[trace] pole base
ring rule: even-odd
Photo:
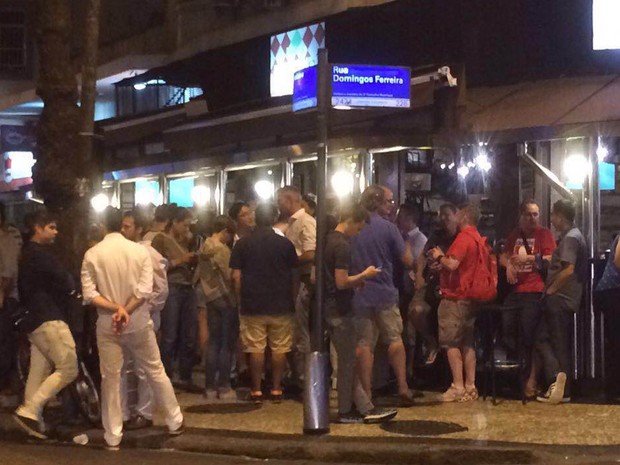
[[[320,435],[329,433],[329,387],[330,385],[328,372],[329,362],[329,353],[312,352],[306,355],[305,364],[304,393],[304,409],[303,428],[304,434]]]
[[[316,436],[328,434],[330,433],[330,429],[329,428],[323,429],[305,429],[305,427],[303,431],[304,435],[312,435]]]

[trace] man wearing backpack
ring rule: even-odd
[[[431,255],[442,268],[440,279],[440,287],[443,298],[438,309],[439,329],[439,344],[446,349],[452,376],[452,383],[448,390],[440,397],[445,402],[477,400],[478,394],[475,384],[476,356],[474,348],[474,327],[477,311],[474,300],[483,301],[492,299],[496,289],[496,281],[488,264],[489,256],[485,241],[480,235],[476,227],[479,217],[478,208],[471,203],[459,209],[458,215],[460,232],[450,247],[445,253],[438,247],[431,250]]]

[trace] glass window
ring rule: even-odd
[[[22,11],[0,11],[0,70],[9,70],[24,69],[26,66],[26,44],[25,13]]]
[[[225,211],[234,203],[240,201],[255,203],[259,201],[274,201],[275,191],[281,186],[282,172],[281,165],[273,165],[247,169],[232,171],[228,171],[227,176],[225,202]]]
[[[169,203],[175,203],[179,206],[184,207],[193,207],[194,203],[192,196],[194,185],[194,177],[186,177],[182,178],[178,178],[170,179],[168,183],[169,193]]]
[[[161,201],[159,193],[160,190],[159,181],[155,180],[137,180],[135,183],[135,205],[144,205],[153,204],[157,206],[161,204]]]

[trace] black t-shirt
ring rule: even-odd
[[[256,229],[250,235],[240,239],[233,248],[230,263],[231,269],[241,270],[241,315],[279,315],[294,312],[294,304],[292,284],[293,280],[293,271],[298,265],[298,258],[293,244],[287,239],[275,233],[272,228],[261,227]]]
[[[66,321],[70,300],[69,296],[75,289],[74,283],[69,273],[64,270],[59,262],[51,252],[49,246],[42,245],[31,241],[24,246],[19,265],[18,286],[21,304],[29,311],[25,326],[27,331],[32,331],[45,322],[57,320]]]
[[[327,234],[325,250],[324,267],[326,290],[326,305],[336,307],[340,315],[350,315],[352,312],[352,301],[354,293],[353,289],[345,289],[341,290],[337,289],[335,279],[335,270],[338,269],[349,271],[351,267],[351,245],[349,240],[345,234],[337,231],[332,231]]]

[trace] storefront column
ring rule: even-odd
[[[158,194],[159,198],[158,200],[160,205],[168,203],[169,196],[169,192],[168,179],[165,175],[161,175],[160,177],[159,175],[159,190]]]
[[[216,207],[218,214],[222,215],[226,214],[225,211],[226,184],[227,178],[227,172],[223,169],[219,169],[216,173],[215,199],[216,203]]]
[[[359,156],[362,157],[362,174],[361,172],[362,180],[362,185],[360,185],[360,190],[363,191],[367,187],[374,183],[373,168],[373,154],[365,149],[360,152]]]
[[[120,200],[121,195],[120,182],[118,181],[113,181],[112,188],[111,205],[112,207],[120,209],[121,207],[121,198]]]
[[[598,257],[599,248],[600,226],[600,200],[599,177],[599,168],[597,152],[598,142],[597,138],[591,137],[587,140],[588,160],[591,168],[588,173],[587,184],[584,189],[584,197],[587,197],[585,204],[587,208],[587,236],[588,256],[591,260],[588,263],[588,274],[589,284],[586,288],[586,309],[589,321],[588,344],[589,349],[588,358],[588,375],[592,378],[596,378],[602,374],[597,371],[597,356],[599,352],[597,349],[597,338],[596,336],[598,324],[595,313],[594,302],[594,293],[593,291],[595,283],[594,259]]]
[[[294,170],[293,164],[290,160],[286,160],[282,162],[282,170],[281,183],[280,187],[288,186],[292,185],[293,177],[293,168]]]

